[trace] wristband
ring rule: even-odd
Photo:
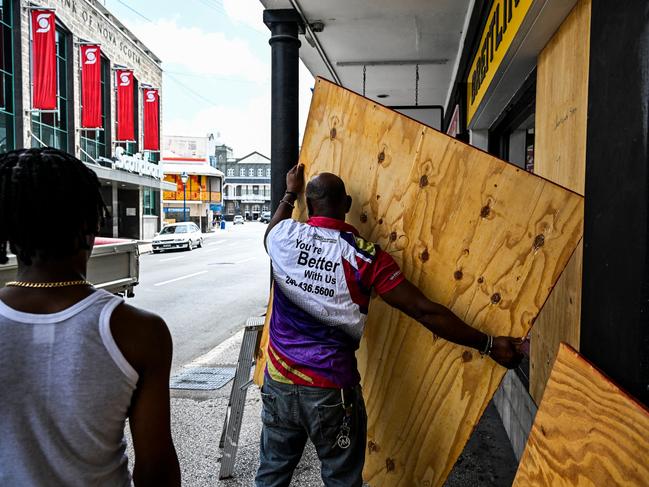
[[[490,356],[493,346],[493,336],[489,335],[487,335],[487,341],[484,350],[480,351],[480,356],[486,356],[484,355]]]
[[[281,202],[279,203],[284,203],[291,207],[293,209],[295,208],[294,204],[290,203],[290,202],[283,199],[279,201]]]
[[[297,199],[298,195],[296,192],[289,191],[285,191],[285,195],[287,194],[292,196]]]

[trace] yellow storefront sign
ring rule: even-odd
[[[488,16],[486,25],[482,35],[479,47],[470,69],[467,81],[467,125],[470,123],[486,92],[492,81],[497,70],[505,56],[534,0],[495,0]]]

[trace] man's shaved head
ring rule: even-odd
[[[351,198],[347,195],[344,182],[335,174],[325,172],[317,175],[310,180],[307,184],[305,194],[310,215],[319,216],[327,216],[344,220],[344,215],[348,212],[351,205]]]

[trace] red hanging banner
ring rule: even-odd
[[[160,135],[159,131],[160,127],[159,112],[159,89],[143,89],[144,98],[144,150],[159,151],[160,149]]]
[[[36,110],[57,110],[57,73],[55,13],[51,10],[40,10],[36,9],[31,11],[32,43],[32,108]]]
[[[127,141],[131,142],[135,140],[135,129],[134,124],[135,120],[134,105],[134,83],[133,72],[129,70],[116,70],[117,78],[117,141]]]
[[[102,128],[102,104],[101,81],[101,51],[99,45],[83,45],[80,47],[81,67],[81,89],[82,107],[81,128],[90,129]]]

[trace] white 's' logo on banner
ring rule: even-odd
[[[97,60],[97,56],[96,53],[98,49],[96,48],[88,48],[85,52],[86,59],[85,64],[90,65],[96,64]]]
[[[129,73],[121,73],[120,76],[120,86],[129,86],[130,84],[130,77]]]
[[[155,92],[153,91],[147,91],[146,96],[146,102],[155,102]]]
[[[39,27],[36,31],[36,33],[47,33],[51,30],[51,26],[50,19],[52,15],[51,13],[42,13],[37,16],[37,23]]]

